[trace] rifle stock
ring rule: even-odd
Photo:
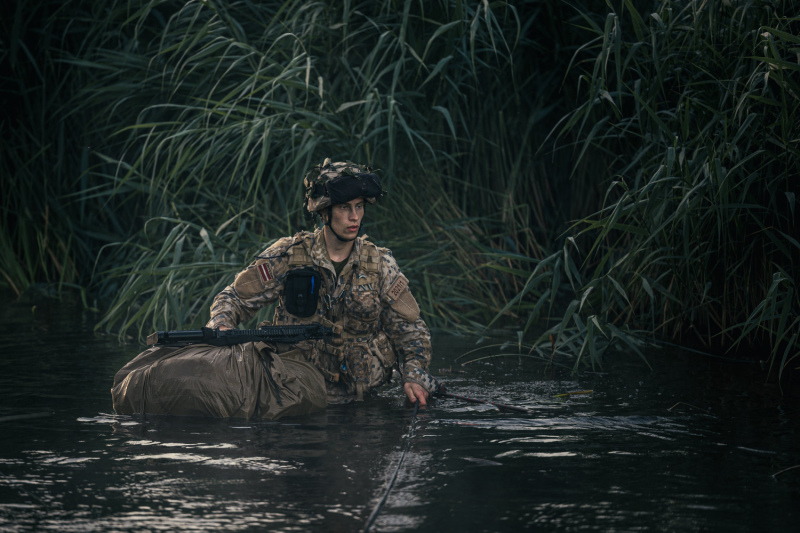
[[[183,346],[193,344],[207,344],[217,346],[227,346],[256,341],[293,344],[305,340],[329,338],[333,336],[333,330],[320,324],[303,324],[299,325],[273,326],[263,326],[259,329],[245,330],[232,329],[228,330],[222,330],[205,327],[195,330],[156,331],[147,337],[147,345],[152,346]]]

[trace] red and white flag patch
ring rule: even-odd
[[[273,279],[273,275],[270,271],[267,263],[263,263],[256,265],[261,281],[265,283]]]

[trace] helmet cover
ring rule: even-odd
[[[362,198],[369,203],[374,204],[379,196],[384,194],[379,178],[370,167],[356,164],[348,161],[331,163],[330,158],[326,158],[322,165],[317,165],[308,172],[304,178],[305,198],[304,202],[308,211],[313,213],[330,206],[345,203],[356,198]]]

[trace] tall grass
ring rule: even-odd
[[[796,196],[800,162],[797,143],[800,130],[800,74],[798,21],[792,2],[724,2],[662,1],[653,13],[639,12],[627,0],[603,19],[584,13],[587,45],[574,55],[570,78],[577,80],[582,100],[552,133],[576,154],[576,172],[584,172],[589,163],[607,186],[600,210],[575,222],[571,240],[564,250],[546,259],[563,270],[575,295],[561,321],[543,335],[540,342],[556,334],[558,349],[572,351],[596,363],[610,344],[623,342],[635,349],[643,340],[676,339],[685,343],[699,343],[713,351],[751,351],[767,345],[771,369],[780,374],[800,353],[800,302],[795,285],[800,257]]]
[[[56,141],[48,130],[53,126],[46,121],[69,98],[70,86],[63,69],[44,53],[28,47],[29,43],[36,40],[47,41],[46,29],[36,23],[46,17],[50,5],[43,3],[28,12],[20,2],[14,11],[4,7],[2,25],[4,34],[0,56],[3,68],[2,104],[5,118],[0,123],[0,131],[3,140],[0,166],[3,188],[0,217],[0,278],[9,289],[18,295],[35,282],[63,285],[77,283],[81,267],[75,257],[76,239],[72,223],[66,216],[54,184],[67,178],[60,173],[67,159],[75,166],[80,166],[80,151],[68,153],[64,144]],[[64,123],[59,126],[62,134],[72,125]]]
[[[301,176],[325,156],[360,161],[381,169],[388,194],[384,206],[370,212],[367,231],[382,244],[395,248],[425,306],[426,317],[434,326],[473,329],[486,322],[514,295],[514,277],[501,269],[485,269],[485,264],[515,262],[493,254],[507,249],[521,258],[542,255],[543,244],[560,228],[548,207],[552,201],[552,180],[534,149],[549,129],[540,124],[552,115],[546,96],[557,93],[558,76],[537,70],[530,58],[546,49],[529,38],[547,2],[467,4],[459,1],[405,2],[158,2],[154,1],[66,2],[45,19],[53,32],[69,37],[67,45],[49,51],[72,84],[71,99],[54,114],[63,122],[76,120],[86,162],[79,175],[75,164],[52,196],[73,209],[86,202],[108,219],[92,249],[100,251],[83,278],[101,301],[112,301],[102,327],[120,330],[201,324],[207,316],[208,297],[270,241],[310,225],[301,210]]]
[[[0,122],[4,140],[0,168],[5,190],[0,218],[0,285],[21,293],[33,284],[80,287],[108,310],[99,328],[137,336],[154,328],[194,326],[206,320],[211,297],[271,241],[310,226],[301,209],[301,176],[325,157],[356,160],[381,169],[388,196],[367,214],[367,234],[395,251],[432,326],[476,332],[502,325],[534,335],[541,355],[569,354],[577,364],[599,364],[614,346],[641,351],[644,342],[669,339],[722,351],[767,346],[774,369],[779,372],[798,356],[797,228],[798,122],[798,21],[791,1],[740,1],[489,2],[386,0],[376,2],[69,0],[38,0],[0,21],[10,40],[0,43],[2,61],[10,74],[0,93],[8,113]]]

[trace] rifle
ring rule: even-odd
[[[245,330],[232,329],[228,330],[222,330],[203,327],[198,330],[156,331],[147,337],[147,344],[151,346],[155,345],[168,346],[183,346],[191,344],[207,344],[217,346],[227,346],[256,341],[291,344],[306,340],[333,337],[333,329],[319,324],[302,324],[287,326],[263,326],[259,329]]]

